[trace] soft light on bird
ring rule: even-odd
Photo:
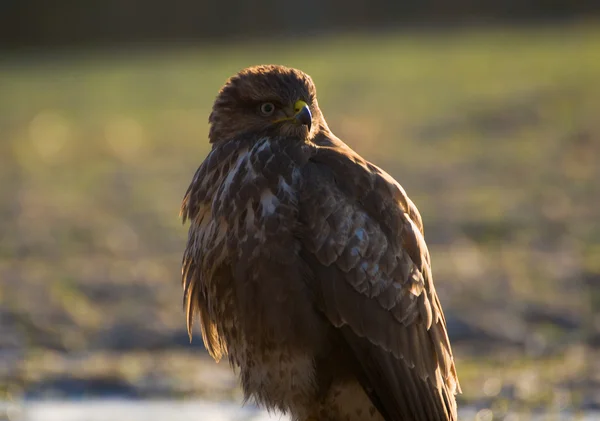
[[[225,356],[239,372],[245,396],[263,406],[290,414],[294,421],[396,421],[457,420],[455,395],[460,389],[442,308],[434,287],[421,216],[401,186],[386,172],[362,158],[331,132],[319,108],[314,83],[304,72],[281,66],[265,65],[248,68],[229,79],[219,92],[209,119],[212,150],[197,171],[184,197],[181,214],[190,224],[182,271],[189,334],[197,314],[206,348],[216,361]]]

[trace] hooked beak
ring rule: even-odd
[[[304,101],[298,100],[294,105],[294,113],[295,111],[294,120],[299,124],[307,126],[309,131],[310,131],[312,123],[312,115],[309,107]]]

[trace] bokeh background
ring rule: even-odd
[[[307,1],[79,1],[0,1],[0,419],[100,419],[121,420],[114,412],[100,416],[97,408],[69,418],[62,412],[26,412],[35,402],[74,401],[102,398],[143,399],[240,404],[240,393],[226,363],[215,365],[203,350],[199,331],[190,345],[185,329],[179,264],[187,232],[178,219],[179,203],[193,174],[208,151],[207,118],[216,93],[226,78],[250,64],[275,63],[297,67],[311,74],[318,87],[320,105],[333,131],[353,148],[392,174],[404,187],[422,212],[437,288],[445,310],[464,393],[459,397],[464,419],[527,419],[535,415],[552,419],[590,416],[600,410],[600,5],[596,1],[397,1],[387,0]],[[217,413],[197,410],[196,419],[226,419]],[[161,418],[183,419],[182,411]]]

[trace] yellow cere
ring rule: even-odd
[[[308,105],[304,102],[305,101],[299,100],[295,102],[294,107],[294,113],[296,113],[296,114],[302,110],[303,108],[304,107]]]
[[[297,114],[302,110],[304,106],[307,106],[306,102],[302,101],[303,100],[299,100],[295,102],[294,107],[294,116],[282,118],[274,120],[273,119],[273,123],[277,123],[279,122],[292,120],[294,119],[296,114]]]

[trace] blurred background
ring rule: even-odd
[[[178,218],[180,201],[196,169],[208,152],[207,118],[216,93],[226,78],[252,64],[275,63],[297,67],[311,74],[318,88],[320,105],[333,131],[353,148],[392,174],[405,188],[422,213],[437,286],[445,311],[464,394],[459,396],[462,419],[595,419],[600,411],[600,18],[598,1],[420,1],[365,0],[284,2],[280,1],[121,0],[87,1],[4,0],[0,2],[0,420],[228,420],[267,417],[248,406],[240,411],[241,393],[225,362],[216,366],[203,350],[199,331],[190,345],[185,328],[179,266],[187,231]]]

